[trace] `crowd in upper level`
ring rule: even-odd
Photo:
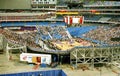
[[[118,1],[96,1],[94,2],[92,1],[88,3],[86,1],[86,5],[96,5],[109,6],[120,6],[120,2]]]
[[[16,16],[12,15],[14,16],[10,15],[12,16],[7,16],[7,13],[6,16],[0,16],[0,21],[32,21],[39,20],[43,19],[41,20],[45,19],[50,18],[56,15],[52,13],[49,14],[47,14],[35,15],[36,14],[30,15],[20,15]]]

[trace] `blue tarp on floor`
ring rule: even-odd
[[[18,73],[6,74],[0,74],[0,76],[68,76],[61,70],[48,70],[46,71],[41,71],[27,72]]]

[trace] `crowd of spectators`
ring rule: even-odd
[[[39,46],[41,45],[35,43],[36,39],[37,32],[29,32],[19,33],[12,31],[8,29],[0,29],[0,33],[4,35],[8,42],[21,45],[23,46],[23,45],[36,48],[42,48],[42,46]],[[49,40],[45,41],[47,40],[43,41],[43,43],[47,45],[47,47],[51,48],[52,49],[57,50],[57,47],[54,47],[56,46],[51,44],[51,40]],[[53,39],[53,41],[56,41],[56,39]],[[44,47],[43,49],[45,50]],[[44,30],[43,28],[42,30]],[[45,28],[45,27],[44,26],[44,28]],[[38,36],[38,38],[39,38],[39,37]]]
[[[48,30],[53,38],[58,38],[54,36],[56,35],[60,35],[62,39],[66,39],[69,38],[67,32],[66,34],[66,30],[64,26],[59,26],[61,27],[56,26],[55,27],[51,27],[50,26],[51,30]]]
[[[38,33],[38,37],[36,38],[40,39],[38,38],[42,39],[42,40],[44,43],[45,44],[50,48],[56,50],[59,48],[54,44],[53,45],[54,42],[57,43],[55,42],[60,43],[63,41],[64,42],[65,41],[69,43],[70,42],[71,43],[73,39],[69,38],[69,37],[66,31],[67,31],[64,26],[36,26],[37,30],[38,30],[37,35]],[[76,37],[75,41],[79,43],[81,43],[81,45],[86,46],[90,46],[90,43],[87,41],[83,40],[79,38],[77,39]],[[55,37],[56,34],[56,36],[61,35],[61,37],[59,38]],[[52,36],[48,38],[50,39],[45,38],[46,35],[46,37],[50,36]]]
[[[115,17],[117,18],[112,18],[109,20],[107,21],[112,22],[120,22],[120,17]]]
[[[4,36],[7,40],[8,42],[21,45],[23,46],[23,45],[36,48],[41,48],[45,50],[46,49],[42,48],[42,45],[41,47],[38,43],[37,45],[35,41],[36,41],[36,38],[37,32],[33,32],[29,31],[31,32],[18,33],[14,31],[7,29],[0,29],[0,33],[4,35]],[[48,41],[44,40],[44,42],[42,39],[43,43],[47,45],[47,47],[51,48],[52,49],[57,50],[57,47],[56,47],[52,45],[50,40],[46,40]],[[49,28],[43,27],[44,28],[41,27],[44,31],[40,31],[45,34],[46,31],[44,30],[46,29],[47,30]],[[56,29],[59,31],[61,30],[62,32],[63,28],[58,29],[60,30]],[[57,39],[52,39],[54,41]],[[38,38],[39,40],[40,35]],[[50,29],[49,30],[50,32]]]
[[[25,45],[31,47],[37,48],[41,48],[43,47],[38,44],[36,44],[35,40],[36,42],[36,35],[37,37],[38,32],[33,32],[29,31],[31,32],[18,33],[14,31],[7,29],[0,29],[0,33],[4,35],[4,36],[8,41],[8,42],[21,45]],[[56,32],[56,34],[60,32],[60,33],[60,34],[65,35],[68,35],[65,33],[65,29],[62,27],[57,27],[59,28],[55,27],[57,28],[53,27],[55,28],[49,27],[39,27],[40,31],[39,32],[40,34],[40,32],[45,35],[45,34],[49,34],[47,32],[49,31],[51,35],[53,35],[51,34]],[[45,44],[52,49],[58,50],[57,49],[57,47],[54,47],[52,44],[51,46],[51,41],[47,40],[49,41],[43,40],[42,40],[44,44]],[[52,38],[54,39],[50,39],[54,41],[54,40],[58,40],[56,39]],[[41,40],[39,37],[42,37],[40,36],[38,37],[37,38]],[[66,36],[62,37],[64,38]],[[58,31],[60,31],[58,32],[57,31]]]
[[[99,15],[84,15],[84,17],[85,21],[89,21],[94,22],[95,21],[100,22],[104,22],[111,23],[111,22],[115,23],[115,22],[119,23],[120,21],[120,17],[110,17]]]
[[[120,26],[113,26],[115,27],[111,26],[112,27],[108,26],[110,27],[104,26],[99,26],[97,29],[89,31],[88,33],[84,34],[85,39],[86,38],[90,38],[94,40],[98,40],[102,43],[103,42],[108,44],[109,45],[120,45],[120,40],[118,41],[113,41],[110,39],[115,38],[120,38]]]
[[[67,32],[66,34],[66,30],[64,26],[52,26],[54,27],[50,26],[41,26],[37,27],[38,29],[38,35],[39,33],[40,37],[43,37],[43,35],[45,40],[46,39],[48,38],[45,38],[45,36],[48,37],[49,35],[49,39],[65,39],[69,38]]]
[[[35,32],[31,32],[27,33],[19,34],[7,29],[3,29],[5,30],[2,30],[2,33],[8,41],[9,42],[13,42],[11,43],[17,44],[29,46],[34,47],[40,47],[36,44],[35,44],[34,40],[35,34]]]
[[[0,34],[2,34],[3,30],[4,29],[0,28]]]
[[[54,45],[50,42],[55,42],[68,41],[68,42],[72,40],[68,37],[68,36],[66,32],[66,31],[65,27],[61,26],[56,27],[55,25],[54,27],[48,26],[43,26],[45,27],[40,26],[39,25],[38,30],[37,32],[25,32],[21,34],[19,34],[10,30],[6,29],[4,29],[0,28],[0,34],[3,34],[7,40],[11,42],[16,44],[25,45],[33,47],[37,47],[41,48],[41,46],[35,42],[36,40],[36,36],[39,34],[38,40],[39,38],[40,40],[39,36],[40,37],[43,35],[48,35],[52,36],[52,38],[48,40],[43,40],[41,39],[42,40],[44,44],[46,44],[49,48],[57,50],[55,49],[57,49],[56,45]],[[89,38],[95,40],[99,40],[102,44],[103,42],[109,45],[120,45],[120,40],[118,41],[113,41],[110,39],[115,38],[120,38],[120,25],[116,26],[101,26],[103,25],[99,26],[98,25],[97,29],[92,30],[82,36],[85,38]],[[58,39],[54,38],[53,34],[59,34],[63,37],[60,39]],[[86,46],[88,44],[87,42],[81,39],[76,39],[77,42],[84,42]],[[49,31],[49,35],[48,33]]]
[[[97,21],[101,18],[103,17],[99,15],[84,15],[84,19],[87,20],[92,20]]]
[[[98,1],[94,2],[91,2],[93,3],[89,4],[90,2],[86,4],[89,5],[100,5],[104,6],[102,5],[109,6],[120,6],[120,2],[118,1]]]
[[[6,16],[0,16],[0,21],[32,21],[44,19],[50,18],[55,16],[55,14],[53,13],[48,13],[50,14],[46,14],[36,15],[28,15],[24,16],[26,15],[22,16],[23,15],[19,16],[7,16],[7,13]]]

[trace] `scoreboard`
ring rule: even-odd
[[[84,22],[84,16],[64,16],[64,20],[63,21],[67,24],[69,25],[74,24],[83,24]]]

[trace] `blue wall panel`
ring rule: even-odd
[[[0,76],[68,76],[61,70],[49,70],[47,71],[41,71],[27,72],[18,73],[8,74],[0,74]]]

